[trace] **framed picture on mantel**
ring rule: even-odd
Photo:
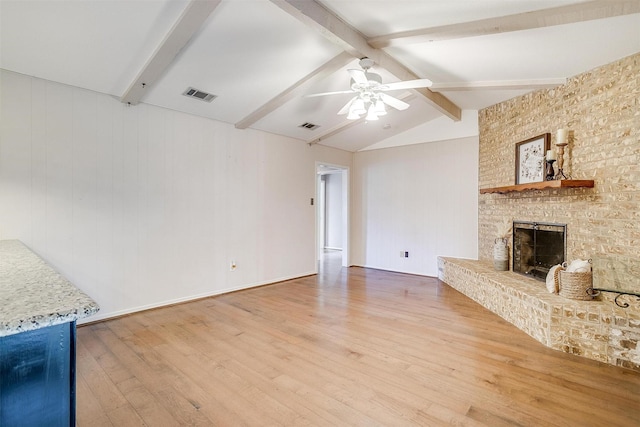
[[[544,181],[545,167],[545,157],[546,153],[550,148],[550,134],[546,133],[523,141],[516,144],[515,184],[521,184]]]

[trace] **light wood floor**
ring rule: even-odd
[[[549,349],[437,279],[358,268],[342,269],[325,266],[320,275],[146,312],[82,327],[78,329],[77,396],[78,426],[240,426],[301,425],[424,426],[454,425],[475,426],[640,426],[640,374]]]

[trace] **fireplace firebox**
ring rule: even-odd
[[[558,224],[531,222],[513,221],[513,271],[541,280],[545,280],[548,272],[552,266],[564,263],[566,254],[566,224]]]

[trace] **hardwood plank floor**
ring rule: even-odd
[[[341,269],[335,258],[329,258],[319,275],[154,310],[78,328],[77,397],[77,426],[303,426],[365,425],[370,426],[640,426],[640,374],[549,349],[437,279],[361,268]]]

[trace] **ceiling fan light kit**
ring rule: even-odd
[[[378,120],[379,116],[387,115],[385,104],[390,106],[398,110],[404,110],[408,108],[409,104],[384,92],[395,90],[410,89],[430,87],[433,83],[428,79],[421,79],[385,84],[382,83],[382,77],[378,74],[369,71],[374,63],[371,59],[365,57],[360,60],[359,64],[363,70],[353,69],[349,69],[348,72],[351,77],[351,89],[347,91],[330,92],[308,95],[305,97],[311,97],[349,93],[354,93],[355,95],[350,101],[339,110],[338,115],[342,115],[347,114],[347,119],[352,120],[360,119],[362,115],[366,114],[366,121]]]
[[[359,116],[366,113],[368,111],[365,107],[365,101],[361,98],[356,98],[350,103],[349,112],[350,115],[354,115],[354,114]]]
[[[350,112],[349,113],[346,119],[352,120],[356,120],[360,118],[360,115]]]
[[[378,120],[378,116],[375,109],[375,105],[373,104],[372,103],[369,107],[366,118],[367,121],[373,121]]]

